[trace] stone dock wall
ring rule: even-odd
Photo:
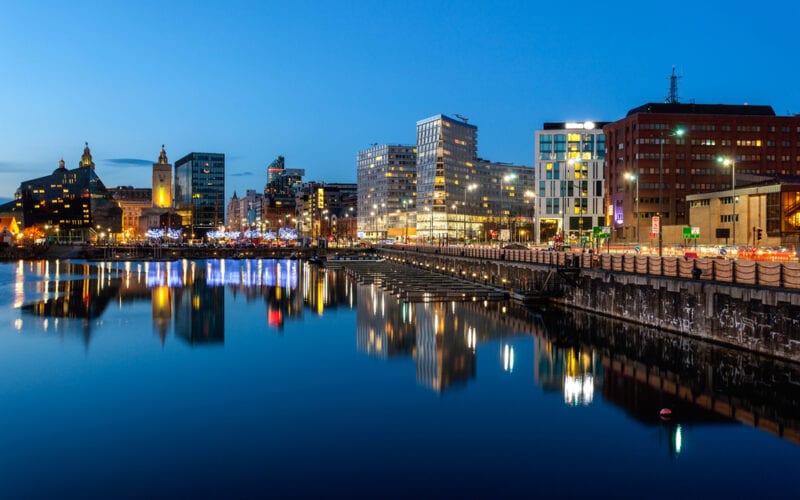
[[[504,288],[519,298],[536,297],[542,292],[548,293],[548,300],[566,307],[580,309],[793,361],[800,362],[800,265],[793,263],[730,261],[711,259],[685,260],[672,257],[603,254],[597,255],[558,252],[485,249],[476,256],[469,255],[468,249],[424,247],[380,249],[382,255],[436,272],[450,274]]]

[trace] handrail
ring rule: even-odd
[[[800,263],[735,260],[712,258],[695,258],[689,259],[677,257],[642,256],[635,254],[581,253],[577,252],[534,249],[502,249],[495,247],[462,247],[426,245],[395,245],[378,248],[453,257],[527,264],[536,264],[557,267],[571,267],[589,269],[596,269],[612,272],[693,279],[716,282],[776,288],[800,289]]]

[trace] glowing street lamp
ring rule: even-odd
[[[734,157],[720,157],[716,160],[722,165],[731,167],[731,172],[732,178],[731,182],[732,200],[732,244],[735,249],[736,245],[736,234],[737,216],[736,205],[735,182],[735,161]]]
[[[534,236],[533,235],[533,240],[534,244],[537,244],[537,235],[535,230],[536,218],[535,212],[536,206],[536,197],[535,193],[531,190],[526,190],[524,193],[524,197],[527,199],[531,199],[531,232]]]
[[[663,250],[663,228],[664,224],[662,218],[663,212],[662,208],[663,198],[663,160],[664,156],[663,152],[665,140],[665,137],[670,136],[680,137],[685,133],[684,129],[679,128],[672,132],[667,134],[662,131],[660,141],[659,168],[659,206],[658,211],[659,223],[658,242],[659,256],[662,256]]]
[[[501,177],[500,188],[501,186],[500,199],[500,204],[501,206],[500,215],[502,219],[504,212],[504,183],[510,182],[516,178],[516,174],[508,174]],[[507,224],[509,222],[507,218]]]
[[[635,224],[634,228],[635,234],[635,241],[638,247],[639,239],[639,177],[636,175],[629,172],[624,173],[624,177],[627,181],[631,181],[635,182],[635,197],[634,201],[635,205]]]
[[[467,241],[466,223],[467,213],[466,206],[467,192],[475,190],[479,186],[476,184],[468,184],[464,189],[464,197],[462,219],[463,217],[462,223],[463,222],[462,226],[463,232],[464,244],[466,247]]]

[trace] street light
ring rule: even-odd
[[[430,212],[430,227],[429,240],[430,244],[433,244],[433,211],[431,207],[425,207],[425,211]]]
[[[408,205],[413,202],[405,199],[401,201],[404,208],[405,230],[404,235],[404,239],[405,239],[404,243],[408,244]]]
[[[536,244],[537,237],[535,229],[536,218],[535,214],[536,202],[536,196],[534,192],[530,190],[526,190],[523,197],[532,199],[531,204],[531,216],[532,214],[531,223],[531,232],[534,236],[533,237],[533,243]]]
[[[663,131],[661,132],[659,162],[659,202],[658,213],[659,221],[658,244],[659,256],[662,257],[663,247],[663,228],[662,213],[663,170],[663,160],[664,156],[663,151],[666,136],[675,136],[679,137],[683,135],[685,131],[679,128],[668,134]]]
[[[624,178],[628,181],[635,181],[635,197],[634,201],[635,205],[635,224],[634,228],[636,245],[638,246],[639,242],[639,177],[635,174],[628,172],[624,173]]]
[[[462,224],[464,243],[464,247],[467,243],[466,220],[467,215],[466,204],[467,192],[477,189],[477,184],[471,184],[464,187],[464,197],[462,219]]]
[[[733,228],[732,233],[732,244],[735,249],[736,245],[736,232],[737,218],[736,205],[735,182],[735,157],[720,157],[716,160],[724,166],[730,166],[732,178],[731,184],[732,198],[732,224]]]
[[[503,198],[504,190],[504,181],[508,182],[516,178],[516,175],[512,173],[513,174],[508,174],[501,177],[500,182],[501,191],[500,194],[500,205],[501,229],[502,227],[502,217],[504,213],[504,196]],[[507,218],[507,224],[509,222]]]

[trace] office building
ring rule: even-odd
[[[533,168],[485,160],[477,157],[477,127],[468,123],[466,118],[455,119],[440,114],[417,122],[417,236],[424,241],[450,242],[467,239],[494,240],[506,241],[524,239],[525,224],[530,225],[530,202],[526,203],[524,193],[534,188]]]
[[[743,256],[741,247],[794,246],[800,237],[800,176],[791,175],[759,176],[744,174],[738,183],[735,192],[729,189],[718,191],[686,195],[689,206],[689,226],[695,228],[696,233],[691,239],[684,241],[681,234],[676,233],[683,227],[677,227],[669,240],[680,241],[685,244],[718,245],[729,245],[739,248],[739,257]],[[734,193],[737,201],[734,207],[733,200]]]
[[[321,238],[336,240],[340,239],[338,221],[345,218],[356,217],[354,202],[357,196],[357,184],[351,183],[336,183],[306,182],[298,189],[295,200],[295,211],[294,221],[299,234],[312,239]]]
[[[535,219],[534,238],[536,243],[551,241],[558,235],[566,242],[574,245],[583,242],[590,236],[593,226],[605,226],[605,156],[606,146],[603,128],[608,123],[582,122],[556,122],[544,123],[543,129],[534,132],[536,189],[526,194],[534,204]]]
[[[305,173],[305,169],[285,168],[285,160],[283,156],[278,156],[267,168],[267,181],[265,185],[261,211],[262,223],[266,228],[276,229],[295,225],[295,195],[302,183]]]
[[[412,145],[385,145],[373,145],[369,148],[358,152],[357,160],[358,210],[358,232],[373,240],[390,238],[400,241],[405,241],[414,238],[415,230],[416,172],[416,148]]]
[[[661,212],[661,226],[684,225],[689,221],[688,194],[728,190],[739,174],[782,175],[800,175],[800,116],[777,116],[771,106],[755,105],[691,104],[670,102],[645,104],[629,111],[626,117],[604,126],[608,147],[606,178],[607,194],[606,198],[608,222],[614,229],[612,235],[615,240],[629,242],[655,242],[657,235],[654,231],[653,216]]]
[[[225,154],[213,153],[204,153],[192,152],[175,162],[175,191],[174,196],[175,210],[181,218],[185,235],[190,235],[191,239],[203,238],[207,232],[223,225],[225,218],[224,206],[225,200]]]
[[[109,188],[109,192],[122,210],[122,234],[120,240],[125,241],[134,240],[143,237],[144,232],[140,230],[140,219],[152,209],[152,199],[153,197],[151,188],[135,188],[132,186],[119,186],[121,187]]]

